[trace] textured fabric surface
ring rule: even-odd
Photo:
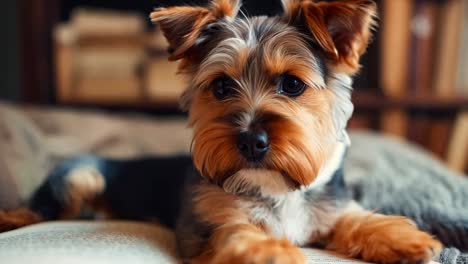
[[[467,261],[464,261],[464,257],[463,257],[458,249],[454,248],[447,248],[445,249],[444,249],[440,256],[439,260],[441,263],[448,264],[453,264],[466,263],[468,262],[468,259],[466,259]]]
[[[413,219],[420,228],[438,236],[444,243],[468,253],[468,179],[466,175],[459,175],[449,170],[438,161],[420,148],[397,140],[369,133],[352,133],[352,146],[349,150],[345,165],[345,179],[354,192],[354,197],[366,208],[388,214],[404,215]],[[452,248],[443,252],[441,262],[446,263],[456,260],[460,263],[467,263],[468,255],[456,251]]]
[[[175,240],[174,234],[169,230],[156,224],[120,221],[98,222],[85,222],[75,221],[69,222],[61,221],[44,223],[1,234],[0,235],[0,259],[2,263],[17,264],[35,263],[39,264],[62,263],[116,264],[139,263],[177,263]]]
[[[142,117],[138,115],[113,115],[102,113],[22,107],[0,104],[0,209],[17,207],[21,201],[25,200],[43,179],[52,166],[64,158],[85,153],[92,153],[113,158],[127,158],[145,155],[160,154],[171,154],[187,152],[190,144],[190,130],[186,128],[185,120],[168,120]],[[468,179],[450,171],[428,154],[417,147],[370,133],[351,133],[352,144],[345,165],[345,174],[346,180],[353,190],[355,196],[365,207],[390,213],[407,215],[415,219],[419,226],[426,230],[455,238],[452,242],[453,246],[464,251],[468,250]],[[466,255],[449,249],[442,256],[447,259],[466,259]]]
[[[2,263],[15,264],[33,263],[38,264],[63,263],[112,264],[126,264],[130,263],[141,264],[153,263],[162,264],[175,264],[180,263],[176,255],[175,235],[169,230],[155,224],[148,223],[121,221],[90,222],[76,221],[58,221],[38,224],[10,232],[0,234],[0,259]],[[357,260],[347,259],[335,253],[309,248],[303,248],[308,263],[321,264],[366,264]]]

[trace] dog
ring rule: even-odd
[[[60,164],[31,198],[30,211],[22,211],[23,221],[8,221],[7,213],[0,218],[10,228],[41,220],[73,218],[83,214],[84,208],[91,208],[103,217],[138,219],[157,219],[165,225],[175,228],[180,256],[191,263],[305,263],[305,258],[299,247],[315,245],[370,262],[383,263],[427,263],[441,248],[441,243],[427,233],[420,231],[412,221],[401,216],[388,216],[365,210],[352,200],[343,178],[342,163],[350,142],[345,128],[353,110],[351,99],[352,77],[359,72],[359,57],[364,53],[376,26],[376,4],[369,0],[354,0],[335,2],[315,2],[311,0],[283,0],[284,15],[272,17],[248,17],[241,15],[239,0],[213,0],[206,6],[180,6],[154,9],[149,18],[158,25],[169,43],[170,60],[179,61],[179,70],[188,78],[188,86],[181,98],[181,107],[188,112],[189,125],[194,129],[190,156],[165,157],[120,161],[88,156],[78,157]]]

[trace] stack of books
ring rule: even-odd
[[[64,103],[122,106],[128,105],[133,106],[149,105],[159,103],[169,103],[176,105],[177,99],[181,93],[184,86],[180,77],[176,76],[177,68],[177,63],[167,61],[167,44],[159,31],[147,31],[145,16],[134,13],[95,9],[86,9],[80,8],[73,11],[69,22],[57,26],[54,33],[55,45],[55,50],[57,94],[58,101]]]

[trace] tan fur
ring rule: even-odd
[[[325,84],[322,76],[313,67],[317,62],[314,58],[308,59],[308,57],[303,54],[307,54],[310,48],[303,43],[297,36],[287,35],[283,33],[284,36],[279,35],[265,43],[262,55],[263,55],[262,60],[267,73],[271,76],[281,74],[286,72],[295,76],[299,77],[312,87],[320,88],[324,88]]]
[[[62,214],[60,218],[63,219],[70,219],[78,216],[83,208],[84,205],[99,204],[95,199],[105,190],[105,182],[104,178],[96,169],[89,167],[83,167],[72,170],[68,176],[67,174],[65,181],[67,185],[67,196],[65,200],[67,204],[66,209]]]
[[[170,60],[177,60],[187,56],[186,52],[190,49],[201,32],[202,28],[208,24],[216,20],[216,18],[212,12],[208,9],[200,7],[184,7],[160,8],[151,13],[150,17],[153,22],[157,22],[159,25],[170,45],[171,53]]]
[[[264,125],[268,131],[271,142],[271,150],[265,161],[265,167],[282,172],[299,185],[308,185],[314,180],[325,159],[330,153],[336,137],[330,114],[335,95],[329,90],[324,88],[324,80],[311,66],[316,62],[308,55],[300,56],[296,54],[306,54],[309,50],[301,41],[294,41],[293,35],[284,34],[267,41],[262,51],[262,57],[256,57],[254,51],[244,46],[234,54],[229,64],[221,64],[208,61],[201,66],[200,74],[196,75],[194,83],[199,85],[196,91],[192,91],[189,121],[194,129],[192,152],[195,165],[204,176],[215,178],[215,182],[222,182],[226,176],[246,166],[239,155],[235,142],[235,137],[238,131],[237,127],[218,121],[224,116],[234,113],[244,113],[252,117],[253,113],[269,113],[278,116],[275,121],[268,122]],[[307,82],[310,88],[295,101],[275,94],[276,85],[271,83],[275,76],[285,72],[292,74]],[[220,75],[220,72],[239,81],[238,96],[226,101],[218,101],[212,94],[209,84]],[[245,69],[250,67],[258,74],[251,76]]]
[[[298,18],[305,22],[317,43],[324,49],[333,62],[332,65],[335,71],[353,75],[360,69],[359,58],[364,52],[371,36],[371,30],[376,24],[375,20],[377,9],[375,3],[369,0],[350,0],[342,2],[327,3],[321,2],[316,3],[310,0],[303,1],[284,1],[286,19],[291,23],[297,22]]]
[[[293,246],[290,242],[284,239],[274,239],[269,237],[260,229],[253,225],[233,225],[231,226],[221,227],[216,230],[212,238],[209,248],[201,255],[191,260],[191,264],[228,264],[249,263],[256,264],[273,263],[296,264],[305,263],[305,258],[303,254],[298,248]]]
[[[183,59],[180,68],[182,69],[186,67],[190,64],[190,60],[198,61],[196,52],[190,52],[196,40],[200,35],[204,27],[211,23],[226,17],[235,17],[239,8],[239,2],[236,0],[217,0],[212,2],[210,8],[186,6],[180,6],[165,8],[157,8],[149,15],[152,22],[157,23],[164,34],[170,45],[171,53],[170,60],[176,60]]]
[[[260,111],[274,113],[286,117],[279,120],[268,123],[267,127],[270,133],[271,154],[267,156],[266,163],[270,169],[282,171],[301,185],[309,185],[316,176],[325,159],[332,151],[334,134],[332,121],[329,114],[333,95],[327,90],[316,90],[310,89],[300,98],[298,103],[273,97],[269,100],[263,100],[263,104],[256,108]],[[209,92],[200,92],[201,96],[196,96],[193,100],[190,117],[191,122],[194,126],[194,139],[192,147],[194,163],[198,170],[208,177],[223,177],[238,170],[245,165],[240,159],[235,142],[235,132],[230,126],[220,122],[216,122],[218,117],[222,116],[237,107],[226,102],[222,103],[215,102]],[[239,105],[240,109],[248,107]],[[297,161],[292,164],[291,159]]]
[[[216,17],[227,17],[234,18],[239,10],[240,6],[240,1],[238,0],[215,0],[217,1],[212,1],[211,6],[211,10],[213,10]]]
[[[262,225],[255,225],[250,222],[247,215],[237,208],[237,197],[209,184],[204,184],[198,189],[195,201],[195,212],[200,215],[202,220],[217,226],[210,238],[209,243],[202,255],[191,261],[195,264],[200,263],[222,264],[253,263],[262,264],[272,260],[272,263],[298,264],[305,263],[305,258],[299,249],[295,247],[287,240],[280,240],[269,237],[266,233]]]
[[[226,263],[230,264],[245,263],[261,264],[266,263],[300,264],[305,262],[305,258],[300,249],[294,246],[286,239],[279,239],[269,238],[260,231],[258,230],[251,230],[251,227],[233,226],[235,227],[225,230],[221,229],[215,232],[215,236],[221,233],[227,233],[229,238],[230,239],[217,241],[218,245],[224,245],[214,257],[211,263],[216,264],[222,264]]]
[[[218,177],[215,181],[222,181],[226,174],[233,173],[243,165],[241,160],[239,160],[235,142],[235,136],[227,124],[220,122],[216,122],[217,118],[226,113],[226,109],[222,105],[212,102],[212,95],[207,92],[200,92],[199,96],[195,97],[193,102],[189,121],[192,125],[195,131],[192,146],[192,153],[193,161],[197,169],[205,176],[213,178]]]
[[[426,263],[441,250],[442,244],[426,233],[420,231],[412,221],[404,217],[396,216],[387,216],[358,209],[345,213],[337,222],[331,235],[328,248],[347,255],[350,257],[359,257],[366,261],[381,263],[395,263],[399,262],[410,263]]]
[[[195,213],[199,214],[202,220],[209,223],[213,223],[215,225],[222,225],[226,223],[234,222],[242,224],[246,224],[249,223],[248,217],[239,210],[237,209],[236,204],[237,197],[235,195],[227,193],[218,187],[208,183],[204,183],[195,190],[193,191],[196,193],[194,201],[194,206]]]
[[[41,221],[41,217],[35,213],[27,209],[23,208],[9,211],[0,211],[0,233],[3,232],[19,228],[25,226],[37,223]]]
[[[310,88],[299,100],[302,102],[290,104],[282,101],[273,101],[265,107],[268,111],[285,113],[289,113],[285,119],[277,122],[271,122],[268,126],[272,132],[270,136],[271,144],[271,150],[274,155],[266,157],[271,164],[271,169],[284,172],[301,185],[307,185],[311,183],[318,174],[320,168],[333,147],[332,142],[333,133],[331,120],[327,111],[330,109],[329,100],[326,95],[327,91],[315,91]],[[291,162],[292,158],[296,162]]]

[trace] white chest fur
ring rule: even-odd
[[[286,238],[296,245],[304,245],[313,241],[323,235],[329,232],[336,220],[337,212],[335,207],[328,201],[320,201],[316,204],[311,204],[305,199],[303,191],[297,190],[273,199],[269,206],[258,204],[254,206],[249,206],[249,213],[252,221],[263,225],[269,234],[277,238]]]
[[[224,185],[224,190],[231,193],[244,192],[253,188],[258,188],[260,196],[264,198],[253,202],[251,199],[240,201],[240,207],[244,209],[250,216],[253,222],[263,225],[272,236],[279,238],[286,238],[296,245],[304,245],[311,242],[328,233],[334,224],[339,213],[333,201],[328,200],[326,196],[321,198],[311,200],[307,198],[307,192],[321,192],[326,184],[332,177],[334,173],[340,166],[346,147],[346,143],[339,143],[323,167],[322,167],[318,176],[309,186],[305,186],[293,192],[278,172],[272,171],[248,169],[239,171],[235,176],[230,178]]]
[[[262,219],[267,229],[274,237],[281,238],[287,238],[293,243],[299,245],[307,243],[312,232],[313,227],[313,223],[311,223],[311,218],[306,208],[306,202],[300,192],[292,192],[277,200],[274,205],[272,212],[266,217]]]

